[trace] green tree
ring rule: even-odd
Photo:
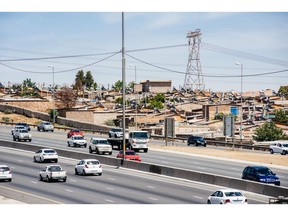
[[[81,82],[82,86],[85,86],[85,76],[83,70],[79,70],[76,75],[75,82],[75,83],[79,82],[77,83]]]
[[[121,88],[122,90],[123,85],[123,81],[119,80],[115,82],[114,87],[116,91],[120,91]]]
[[[277,123],[281,123],[286,124],[288,123],[288,110],[276,109],[278,110],[274,110],[275,117],[273,121]]]
[[[155,109],[154,108],[162,109],[164,107],[163,103],[165,102],[165,95],[163,94],[157,94],[157,95],[150,99],[149,100],[149,105],[150,103],[149,108]]]
[[[288,96],[288,86],[280,86],[279,91],[278,89],[278,94],[281,95],[283,95],[286,99]]]
[[[93,88],[94,92],[96,89],[97,91],[98,85],[95,81],[93,84]]]
[[[266,123],[256,129],[255,132],[256,137],[255,138],[256,141],[272,141],[284,139],[287,139],[287,137],[284,133],[282,129],[277,127],[274,122],[266,122]]]
[[[90,89],[92,88],[94,83],[94,79],[90,71],[87,71],[85,77],[85,85],[88,90],[92,90]]]

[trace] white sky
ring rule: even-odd
[[[12,83],[21,83],[24,79],[29,78],[34,82],[49,85],[53,82],[51,65],[54,69],[55,84],[73,84],[77,70],[91,71],[95,81],[107,87],[122,79],[122,54],[118,53],[114,56],[104,60],[112,54],[122,50],[122,32],[121,11],[124,10],[124,33],[126,56],[126,83],[135,80],[135,65],[137,81],[150,80],[172,80],[172,85],[178,88],[184,84],[189,52],[187,46],[177,46],[189,44],[186,36],[189,31],[201,30],[202,40],[200,51],[200,60],[204,79],[205,89],[216,91],[228,91],[233,90],[240,91],[240,81],[241,67],[234,62],[240,62],[243,66],[243,91],[269,89],[279,90],[280,85],[288,85],[288,45],[287,41],[288,31],[288,13],[283,1],[273,1],[273,4],[263,1],[232,1],[209,1],[183,1],[175,3],[175,1],[154,1],[152,6],[148,1],[101,1],[97,4],[93,1],[65,1],[60,4],[56,1],[46,1],[46,5],[39,1],[18,1],[1,2],[0,23],[0,80],[3,84]],[[159,47],[176,46],[172,48],[159,49]],[[66,58],[53,58],[62,56],[74,56]],[[93,54],[89,56],[75,57],[75,55],[86,55]],[[50,11],[61,11],[56,14]],[[269,75],[259,75],[267,72]],[[29,58],[35,60],[22,60]]]

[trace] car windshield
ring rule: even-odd
[[[127,153],[126,151],[126,155],[136,155],[136,153],[132,151],[128,151]]]
[[[77,132],[77,133],[81,131],[79,130],[73,130],[70,132]]]
[[[106,140],[93,140],[93,144],[109,144],[110,145],[108,141]]]
[[[200,140],[201,141],[205,139],[202,137],[195,137],[196,140]]]
[[[62,170],[60,166],[52,166],[48,168],[48,171],[61,171]]]
[[[28,133],[28,131],[26,130],[19,130],[20,133]]]
[[[90,165],[98,165],[99,163],[99,161],[87,161],[87,164]]]
[[[261,175],[273,175],[273,173],[270,169],[266,168],[261,168],[256,171]]]
[[[75,136],[74,139],[77,140],[84,140],[84,137],[80,136]]]
[[[0,167],[0,172],[5,172],[10,170],[9,167]]]
[[[57,153],[53,150],[44,150],[44,153]]]
[[[136,132],[132,133],[132,138],[139,138],[142,139],[140,138],[147,139],[148,137],[148,133],[142,132]]]
[[[122,129],[114,129],[111,131],[118,132],[122,132]]]
[[[236,192],[232,191],[230,192],[225,192],[225,196],[227,197],[236,196],[243,196],[241,192],[234,191]]]
[[[45,122],[42,124],[47,125],[51,125],[51,123],[49,122]]]

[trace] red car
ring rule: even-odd
[[[74,129],[70,130],[67,134],[67,138],[69,138],[74,135],[79,135],[84,137],[84,133],[78,129]]]
[[[126,150],[125,153],[125,159],[129,160],[133,160],[137,162],[141,162],[141,159],[139,155],[133,150]],[[124,157],[124,153],[123,155],[124,151],[122,150],[120,150],[117,156],[117,158],[121,158],[123,159]]]

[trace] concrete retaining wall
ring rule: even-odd
[[[239,179],[207,173],[197,172],[197,171],[181,169],[177,168],[145,163],[140,163],[132,161],[122,161],[120,159],[104,156],[93,154],[77,152],[78,151],[67,150],[54,148],[57,152],[59,156],[71,158],[76,159],[90,158],[94,158],[100,161],[104,164],[115,166],[117,167],[120,166],[127,168],[139,170],[167,176],[197,181],[214,185],[218,185],[222,187],[227,187],[252,192],[269,196],[276,197],[281,196],[288,197],[288,188],[270,185]],[[41,148],[52,148],[50,147],[33,145],[29,143],[22,142],[2,141],[0,139],[0,146],[25,150],[34,152]]]

